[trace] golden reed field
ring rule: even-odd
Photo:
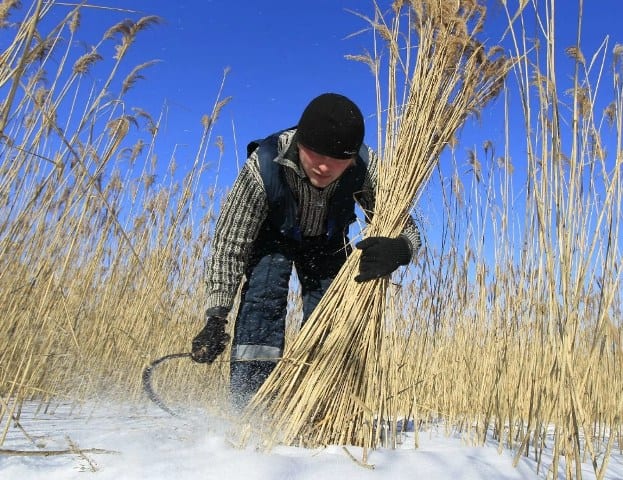
[[[415,191],[402,191],[407,203],[393,212],[394,198],[379,206],[388,223],[375,229],[393,231],[415,201],[426,240],[426,181],[437,181],[446,220],[441,242],[426,243],[407,275],[366,294],[378,299],[369,309],[361,305],[362,348],[372,342],[375,368],[349,383],[356,394],[339,403],[390,422],[407,417],[422,426],[439,421],[477,444],[494,437],[500,446],[539,459],[546,444],[554,451],[554,469],[564,454],[568,478],[580,478],[579,463],[590,459],[598,479],[604,474],[611,450],[622,450],[623,381],[621,259],[623,181],[623,46],[604,43],[597,53],[557,43],[551,17],[540,17],[540,38],[528,34],[521,19],[537,15],[532,2],[504,3],[509,20],[502,54],[491,43],[481,50],[471,42],[481,30],[479,1],[440,2],[413,0],[393,3],[395,8],[372,22],[378,38],[394,56],[389,65],[370,55],[350,58],[368,63],[377,78],[379,109],[391,112],[386,124],[379,123],[379,141],[388,160],[388,181],[404,178],[413,161],[434,152],[434,161],[415,173]],[[151,361],[171,353],[186,352],[202,321],[203,276],[220,195],[203,181],[208,165],[206,147],[216,144],[222,156],[233,155],[211,131],[229,100],[217,92],[186,176],[175,182],[176,159],[170,158],[168,174],[155,171],[161,118],[124,102],[127,91],[144,89],[158,78],[142,79],[150,61],[134,66],[123,79],[118,74],[134,41],[146,29],[157,29],[160,19],[146,15],[112,25],[87,54],[75,45],[81,34],[79,5],[71,8],[59,24],[42,26],[54,2],[34,2],[30,9],[6,0],[0,5],[0,26],[10,39],[0,61],[0,312],[0,445],[25,400],[40,402],[42,410],[60,404],[119,398],[129,402],[146,402],[140,374]],[[413,127],[430,143],[413,145],[400,127],[418,116],[406,107],[416,100],[396,84],[386,93],[378,78],[422,79],[416,62],[432,61],[442,43],[434,29],[430,51],[423,48],[424,24],[441,4],[469,16],[452,17],[453,35],[465,35],[458,59],[477,53],[479,63],[463,63],[457,89],[483,72],[484,61],[497,83],[490,91],[504,112],[507,143],[494,146],[486,137],[468,152],[471,174],[464,175],[465,149],[451,130],[438,137],[424,125]],[[199,407],[222,412],[227,386],[227,352],[211,368],[182,361],[163,363],[154,375],[154,387],[169,406],[201,400]],[[281,417],[280,429],[294,431],[287,443],[320,444],[331,438],[375,448],[380,440],[371,434],[340,436],[334,432],[352,420],[347,410],[336,415],[329,436],[294,424],[300,419],[280,401],[271,413]],[[436,108],[437,124],[459,129],[467,118],[487,108],[482,78],[472,95],[483,102],[461,105],[462,110]],[[297,335],[298,303],[293,295],[287,356],[305,344]],[[325,401],[329,393],[311,388],[311,381],[302,380],[306,402]],[[560,80],[556,53],[564,51],[574,76]],[[441,180],[435,164],[440,154],[455,171]],[[319,366],[320,378],[335,382],[347,374]],[[330,291],[323,304],[350,303]],[[269,395],[284,391],[278,381],[266,387]],[[607,95],[606,109],[597,106],[597,95]],[[23,23],[7,23],[8,15],[23,16]],[[519,105],[511,129],[510,104]],[[113,45],[114,56],[100,53]],[[385,392],[380,400],[366,393]],[[454,88],[445,103],[453,105]],[[332,323],[326,312],[320,324]],[[89,73],[97,67],[98,83]],[[364,328],[383,324],[371,333]],[[448,64],[437,72],[448,75]]]

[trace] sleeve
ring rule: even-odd
[[[366,176],[362,190],[356,199],[366,215],[366,220],[374,212],[376,197],[378,155],[370,148],[365,145],[360,153],[368,156],[368,166]],[[408,217],[405,227],[400,235],[406,239],[409,244],[412,258],[413,258],[421,246],[421,239],[419,230],[413,218]]]
[[[248,260],[251,246],[256,239],[261,226],[268,214],[268,207],[266,193],[261,179],[256,155],[254,154],[246,162],[221,208],[216,225],[206,275],[208,293],[206,306],[207,313],[229,311],[233,305],[236,294]]]

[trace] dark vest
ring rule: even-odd
[[[257,149],[261,177],[266,191],[269,208],[268,217],[264,226],[277,231],[288,238],[301,241],[302,236],[299,224],[297,201],[287,183],[282,165],[274,161],[278,154],[278,137],[283,132],[278,132],[264,139],[251,142],[247,147],[248,156]],[[359,154],[353,166],[347,169],[338,180],[338,184],[329,202],[328,207],[326,231],[327,239],[342,238],[347,235],[349,225],[356,220],[354,194],[362,189],[367,169],[367,157],[363,158]]]

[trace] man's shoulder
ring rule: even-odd
[[[371,154],[371,150],[369,146],[364,143],[361,146],[358,153],[359,157],[363,160],[366,165],[369,163]]]
[[[358,154],[368,169],[369,168],[376,168],[376,164],[378,159],[377,155],[374,149],[373,149],[368,145],[364,143],[360,148]]]
[[[273,133],[265,137],[251,141],[247,146],[247,157],[251,160],[259,161],[267,160],[271,161],[279,156],[283,156],[288,150],[292,143],[296,130],[295,128],[291,128]]]

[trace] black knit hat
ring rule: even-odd
[[[339,159],[348,159],[357,154],[363,142],[364,134],[364,121],[360,110],[351,100],[342,95],[334,93],[325,93],[312,100],[304,110],[297,127],[297,141],[317,153]]]

